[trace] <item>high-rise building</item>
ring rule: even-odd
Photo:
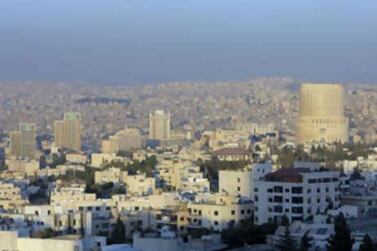
[[[79,151],[81,150],[81,117],[80,113],[74,112],[64,113],[64,119],[59,121],[55,121],[54,125],[55,139],[55,143],[58,147],[65,148],[70,150]]]
[[[169,140],[170,138],[170,113],[165,113],[165,111],[161,110],[157,110],[153,113],[149,113],[149,139],[165,141],[163,140]]]
[[[36,148],[36,125],[31,123],[21,123],[19,126],[19,130],[17,131],[12,131],[10,134],[10,155],[13,156],[27,158],[31,158],[31,159],[35,158]]]
[[[332,143],[337,141],[342,142],[348,142],[348,121],[344,114],[344,95],[343,87],[338,84],[316,84],[306,83],[301,86],[300,92],[299,115],[296,131],[296,144],[315,143]]]

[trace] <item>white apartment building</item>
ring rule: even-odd
[[[252,167],[247,167],[241,170],[219,170],[219,193],[226,193],[233,196],[239,196],[251,198],[254,198],[254,180],[264,176],[272,171],[272,165],[268,163],[258,163],[251,166]]]
[[[242,221],[247,220],[251,220],[253,209],[253,204],[251,200],[241,200],[233,196],[226,196],[218,194],[212,196],[208,195],[205,201],[190,202],[187,206],[189,214],[187,218],[188,224],[188,228],[203,228],[212,229],[216,231],[220,231],[227,228],[238,224]]]
[[[252,194],[252,174],[251,170],[246,169],[242,170],[219,170],[219,193],[226,193],[233,196],[238,196],[247,197],[251,198]]]
[[[150,177],[146,177],[146,174],[128,175],[127,174],[123,176],[123,181],[126,186],[128,195],[132,195],[136,196],[147,195],[152,194],[155,189],[155,178]]]
[[[307,168],[287,168],[265,175],[261,180],[255,180],[255,185],[254,190],[255,194],[254,199],[255,203],[254,222],[260,224],[276,221],[280,221],[285,214],[291,222],[305,220],[314,215],[323,213],[328,209],[335,209],[339,207],[340,203],[340,193],[339,189],[340,181],[340,173],[336,171],[320,171],[320,169],[311,171]]]
[[[4,183],[0,182],[0,209],[10,210],[19,211],[21,207],[29,203],[28,202],[28,201],[23,199],[21,195],[21,191],[19,187],[17,187],[13,184],[9,183]]]
[[[77,235],[67,235],[56,237],[43,239],[37,238],[27,238],[18,236],[17,232],[13,231],[0,231],[0,245],[1,250],[28,251],[82,251],[101,250],[106,247],[106,238],[97,236],[90,236],[83,238]]]

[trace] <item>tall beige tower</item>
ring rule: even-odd
[[[55,143],[58,147],[65,148],[76,151],[81,151],[81,117],[80,113],[74,112],[64,113],[64,120],[56,121],[55,120],[54,127],[55,139]]]
[[[161,110],[157,110],[153,112],[155,113],[150,113],[149,116],[149,139],[160,140],[162,141],[171,139],[170,138],[170,113],[165,113],[165,111]]]
[[[300,92],[299,117],[297,122],[296,139],[296,144],[315,143],[330,143],[338,141],[343,142],[348,142],[348,121],[344,114],[344,93],[342,85],[336,84],[318,84],[306,83],[301,86]]]
[[[35,158],[36,148],[36,125],[31,123],[21,123],[19,126],[19,130],[17,131],[12,131],[10,134],[10,155],[12,156],[26,158],[34,159]]]

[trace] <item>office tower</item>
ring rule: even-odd
[[[81,150],[81,117],[80,113],[74,112],[64,113],[64,119],[59,121],[55,121],[54,125],[55,135],[55,143],[58,147],[65,148],[70,150],[79,151]]]
[[[170,138],[170,113],[165,113],[165,111],[161,110],[157,110],[153,113],[149,113],[149,139],[158,140],[162,141],[171,139]]]
[[[302,84],[300,91],[299,116],[297,123],[296,136],[296,144],[315,143],[331,143],[336,141],[343,142],[347,142],[348,138],[348,121],[344,114],[344,100],[343,87],[338,84]]]
[[[10,133],[10,155],[13,156],[27,158],[31,158],[31,159],[35,158],[36,146],[36,128],[35,124],[29,123],[22,123],[19,125],[19,129],[18,131],[14,131]]]

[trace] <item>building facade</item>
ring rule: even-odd
[[[22,123],[19,125],[19,129],[18,131],[14,131],[10,133],[10,155],[12,156],[26,158],[34,159],[35,158],[36,148],[36,125],[31,123]]]
[[[291,222],[298,221],[303,221],[314,215],[324,213],[329,209],[337,209],[340,205],[340,193],[339,189],[340,181],[340,174],[336,171],[330,171],[310,170],[307,168],[284,168],[272,173],[267,174],[261,180],[255,180],[254,192],[255,194],[254,201],[255,205],[254,212],[254,222],[257,224],[263,224],[269,222],[280,221],[285,215]]]
[[[157,110],[152,113],[149,114],[149,139],[162,141],[171,139],[170,138],[170,113],[166,113],[165,111],[161,110]]]
[[[74,112],[64,113],[64,119],[59,121],[55,121],[54,126],[55,139],[55,143],[58,147],[65,148],[70,150],[79,151],[81,150],[81,114]]]
[[[343,87],[338,84],[311,84],[307,83],[302,85],[300,91],[299,116],[297,123],[296,134],[296,140],[297,144],[314,143],[332,143],[337,141],[344,142],[348,142],[348,121],[344,114],[344,100]]]

